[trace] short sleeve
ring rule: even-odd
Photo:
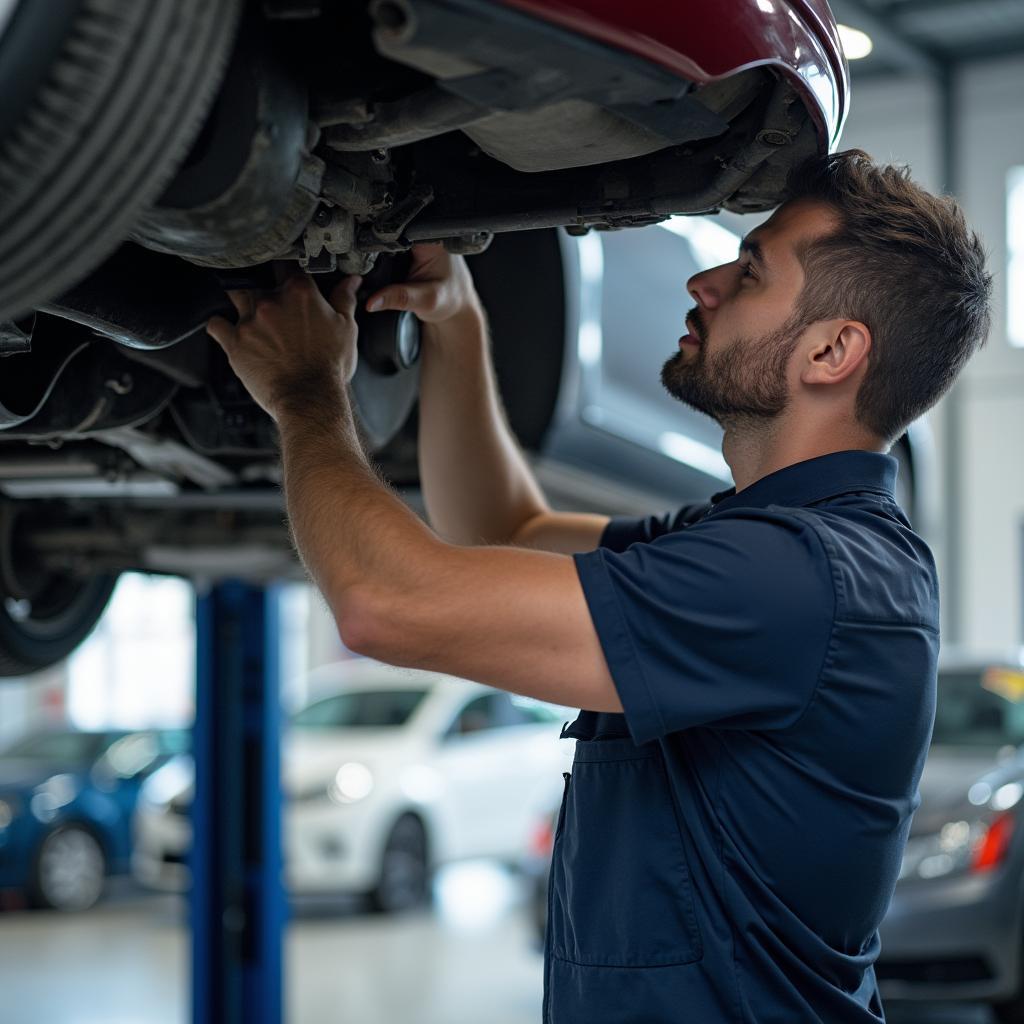
[[[660,515],[641,517],[613,516],[603,531],[599,546],[615,551],[625,551],[631,544],[639,542],[650,542],[664,535],[681,529],[699,520],[711,507],[710,503],[698,503],[684,506],[677,510]]]
[[[744,509],[715,516],[620,552],[604,548],[574,556],[583,591],[634,740],[641,743],[696,726],[754,729],[785,729],[802,715],[816,689],[832,629],[835,599],[827,553],[811,526],[797,517],[765,510]]]

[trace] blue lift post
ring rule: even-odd
[[[282,1024],[282,941],[287,909],[282,877],[280,753],[281,724],[278,590],[239,581],[225,581],[196,598],[197,635],[196,714],[194,732],[195,787],[191,860],[192,1008],[194,1024]]]

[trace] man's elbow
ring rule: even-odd
[[[382,642],[381,613],[379,609],[380,601],[369,588],[349,588],[343,597],[329,601],[341,641],[349,651],[369,657],[378,657],[377,651]]]
[[[390,591],[375,587],[352,587],[341,600],[331,603],[340,639],[346,648],[354,653],[391,664],[413,667],[416,663],[416,657],[408,630],[403,629],[399,596]]]

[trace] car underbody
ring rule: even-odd
[[[561,269],[550,257],[554,227],[575,234],[653,224],[675,214],[763,211],[779,204],[792,166],[829,145],[814,110],[794,79],[769,61],[701,82],[504,5],[473,0],[375,0],[368,4],[218,0],[190,17],[209,20],[210,32],[180,50],[219,38],[221,71],[206,83],[194,130],[143,206],[98,217],[107,197],[83,171],[74,200],[10,174],[42,135],[0,136],[0,164],[32,218],[1,208],[0,270],[12,268],[0,297],[0,518],[5,528],[0,560],[6,619],[0,626],[31,628],[45,593],[82,594],[124,570],[269,577],[298,572],[283,521],[276,433],[204,331],[210,315],[231,313],[225,287],[275,287],[290,264],[311,272],[325,289],[344,274],[364,274],[364,292],[401,276],[407,251],[416,241],[435,240],[471,260],[490,313],[498,363],[530,336],[531,373],[507,374],[502,391],[512,424],[527,450],[540,450],[564,384],[565,297]],[[386,478],[400,488],[416,485],[417,326],[409,315],[390,314],[361,325],[360,367],[352,387],[364,440]],[[74,58],[106,22],[86,20],[99,1],[88,3],[52,59],[69,82]],[[522,279],[524,252],[533,264],[527,318],[508,328],[507,282]],[[43,33],[43,23],[27,25],[33,5],[21,4],[19,28]],[[0,671],[41,664],[26,651]],[[32,262],[18,254],[37,251],[52,234],[46,256]],[[181,32],[194,26],[180,6]],[[127,127],[109,145],[131,142]],[[138,124],[136,149],[150,142]]]

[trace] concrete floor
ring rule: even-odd
[[[438,876],[434,910],[394,919],[366,915],[343,903],[304,903],[295,908],[286,941],[286,1024],[480,1024],[540,1024],[542,971],[517,880],[484,863],[449,868]],[[139,893],[129,885],[115,885],[109,899],[90,913],[74,916],[21,912],[0,914],[0,1024],[188,1024],[188,938],[180,899]],[[991,1024],[985,1009],[960,1005],[946,1008],[887,1008],[889,1024]]]

